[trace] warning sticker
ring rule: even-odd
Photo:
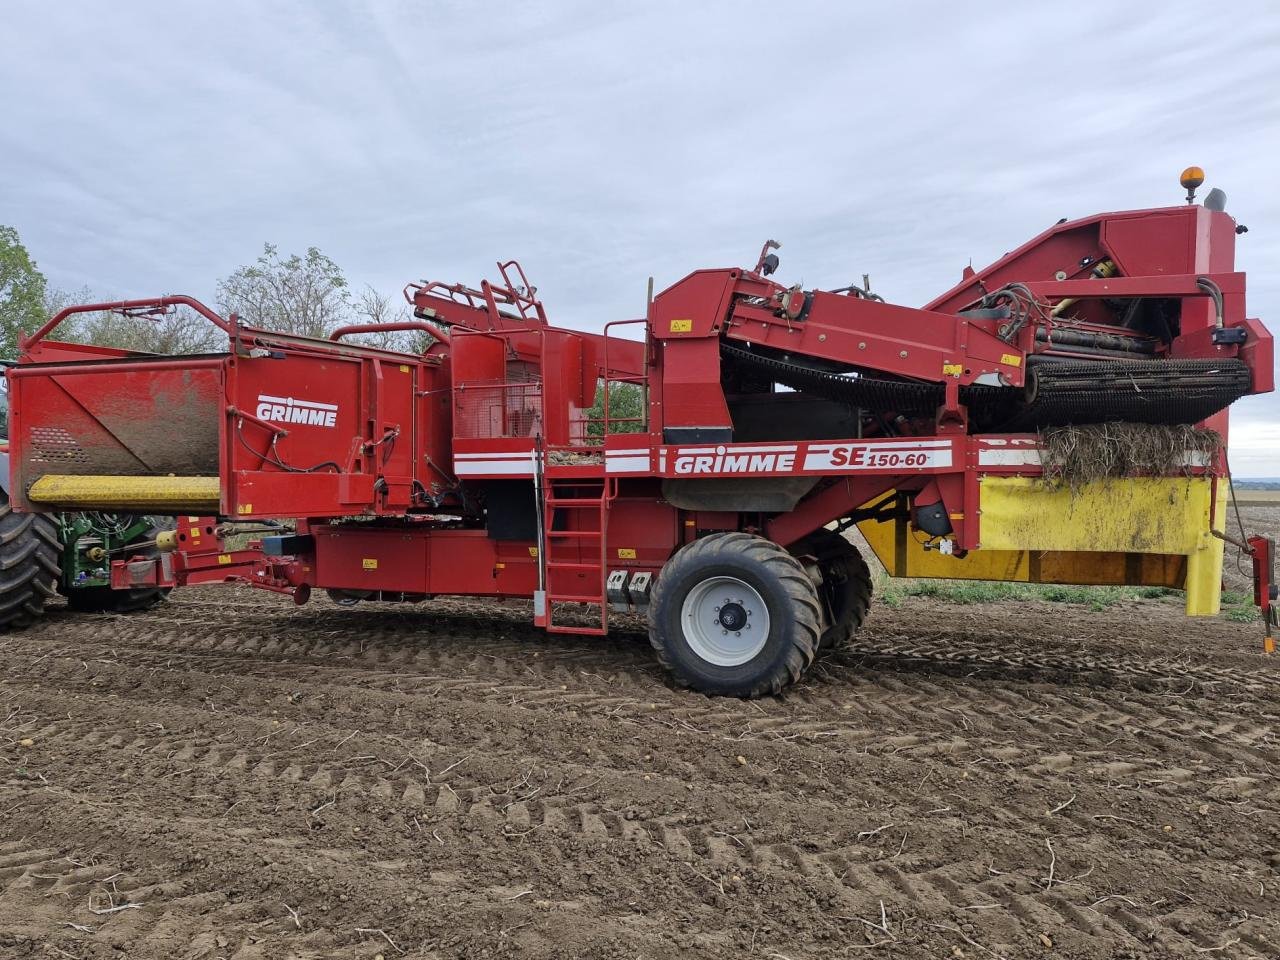
[[[362,567],[366,570],[376,570],[378,567],[378,560],[375,558],[362,558]]]

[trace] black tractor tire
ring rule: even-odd
[[[857,548],[841,535],[822,528],[793,546],[790,551],[797,556],[814,558],[821,577],[817,590],[824,614],[824,627],[819,645],[819,652],[834,651],[848,644],[863,624],[869,611],[873,592],[872,577],[869,567]]]
[[[734,532],[709,535],[681,548],[664,565],[654,585],[649,608],[649,636],[658,658],[680,684],[707,694],[752,698],[776,694],[801,678],[815,658],[821,630],[822,613],[815,586],[797,559],[776,544],[757,536]],[[756,624],[767,617],[768,625],[763,641],[747,633],[750,614],[758,612]],[[721,635],[728,646],[746,638],[735,650],[720,651]],[[722,590],[728,603],[713,608]],[[717,617],[709,629],[706,617]]]
[[[61,550],[56,524],[45,515],[13,512],[7,492],[0,490],[0,629],[24,629],[43,614],[46,602],[56,595],[56,586],[60,573]]]
[[[67,593],[67,605],[72,611],[93,613],[102,612],[129,613],[149,608],[167,597],[169,588],[147,587],[137,587],[120,590],[115,590],[106,586],[70,588]]]
[[[129,613],[147,609],[167,598],[170,588],[144,586],[115,590],[108,586],[72,587],[68,585],[64,589],[69,609],[78,612],[96,613],[100,612]],[[143,536],[144,540],[154,541],[158,533],[167,527],[151,526]],[[154,557],[159,553],[156,547],[152,546],[138,550],[139,555]]]

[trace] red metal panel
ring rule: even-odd
[[[152,358],[48,365],[26,364],[10,369],[12,488],[16,504],[31,509],[23,494],[32,481],[45,474],[142,476],[149,475],[217,476],[218,470],[218,434],[222,403],[223,359],[209,358],[158,361]]]
[[[318,587],[356,590],[376,590],[430,593],[427,572],[427,536],[411,530],[363,529],[344,527],[340,528],[318,528],[312,532],[315,539],[315,580]]]

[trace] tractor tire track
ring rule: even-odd
[[[888,619],[784,697],[753,703],[711,700],[669,687],[635,634],[600,641],[539,635],[524,622],[528,610],[444,601],[413,612],[294,607],[235,589],[223,605],[194,590],[137,617],[73,617],[56,612],[35,632],[0,637],[0,955],[43,956],[47,946],[74,956],[393,956],[399,949],[425,956],[835,956],[894,937],[894,956],[938,956],[982,948],[1004,957],[1044,956],[1043,935],[1065,956],[1267,956],[1279,933],[1272,852],[1280,849],[1275,809],[1274,668],[1239,656],[1221,666],[1188,647],[1166,650],[1165,637],[1111,659],[1068,639],[1047,650],[971,625],[954,642],[909,638]],[[140,903],[109,915],[88,912],[92,904]]]

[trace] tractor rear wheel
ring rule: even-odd
[[[46,601],[55,596],[60,569],[60,547],[56,526],[48,517],[38,514],[18,514],[13,511],[7,493],[0,489],[0,628],[21,629],[31,625],[43,612]]]
[[[650,639],[660,661],[681,684],[708,694],[753,697],[775,694],[799,679],[815,658],[821,629],[821,610],[815,587],[796,558],[771,541],[744,533],[721,533],[704,537],[679,549],[662,569],[654,586],[649,611]]]
[[[819,651],[824,652],[837,649],[849,643],[865,621],[872,598],[872,577],[868,566],[858,549],[841,535],[822,528],[792,547],[792,552],[799,557],[812,557],[816,564],[820,581],[817,590],[825,616]]]

